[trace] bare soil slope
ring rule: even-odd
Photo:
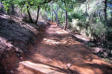
[[[35,43],[35,40],[38,38],[36,38],[39,33],[38,29],[37,29],[38,27],[37,26],[33,24],[29,24],[22,21],[21,18],[13,16],[10,17],[10,16],[4,14],[0,14],[0,61],[1,59],[0,64],[0,74],[11,73],[11,74],[15,73],[12,71],[16,70],[16,68],[18,65],[18,63],[21,59],[23,54],[28,53],[29,49],[29,47]],[[2,65],[3,67],[1,67]],[[4,69],[2,68],[4,67]]]

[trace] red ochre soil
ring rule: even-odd
[[[72,37],[68,32],[60,28],[55,24],[52,24],[46,31],[46,33],[42,33],[42,35],[40,35],[38,39],[40,39],[30,50],[30,54],[26,57],[25,57],[23,62],[30,65],[32,62],[35,69],[36,68],[35,70],[38,70],[39,66],[38,65],[42,65],[49,66],[51,70],[55,71],[51,73],[47,73],[47,71],[50,69],[44,69],[40,68],[40,72],[41,72],[41,70],[45,72],[45,74],[112,74],[112,65],[109,64],[105,62],[100,58],[93,54],[91,50],[82,43],[81,43],[77,41],[73,38]],[[26,70],[25,68],[21,67],[21,63],[20,66],[17,68],[19,72],[17,73],[20,74],[42,74],[42,73],[38,73],[29,71],[29,69]],[[34,71],[33,69],[32,71]],[[37,67],[36,65],[37,64]]]

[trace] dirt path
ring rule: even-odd
[[[41,42],[35,45],[34,46],[31,51],[31,54],[23,61],[29,61],[36,64],[36,63],[40,63],[51,67],[54,70],[61,73],[68,74],[112,74],[112,66],[106,63],[99,58],[93,54],[92,53],[89,48],[88,48],[81,43],[73,39],[69,33],[63,30],[54,24],[55,25],[52,25],[46,30],[46,34],[44,34],[44,38],[41,40],[40,40]],[[29,71],[27,71],[23,74],[31,74],[27,72]],[[18,68],[19,70],[23,70],[24,69]],[[56,74],[56,73],[48,73],[51,74]],[[57,74],[60,74],[58,72]]]

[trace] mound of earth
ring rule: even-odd
[[[21,18],[13,16],[9,16],[4,14],[1,14],[0,17],[0,58],[1,62],[0,62],[2,66],[3,66],[0,71],[1,72],[0,74],[4,74],[2,69],[3,69],[4,66],[5,72],[9,74],[11,74],[9,73],[13,74],[15,67],[19,66],[18,65],[18,63],[21,59],[22,61],[23,55],[24,55],[29,52],[29,46],[30,48],[32,44],[33,45],[37,39],[36,37],[40,34],[40,28],[44,28],[45,30],[45,27],[38,26],[34,24],[30,24],[23,22]],[[42,26],[45,25],[44,22]]]

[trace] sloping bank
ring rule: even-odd
[[[41,29],[37,26],[33,24],[29,24],[22,22],[20,18],[14,17],[12,18],[11,16],[11,18],[7,15],[2,15],[4,14],[0,15],[0,64],[1,64],[0,68],[1,66],[0,70],[0,74],[14,74],[14,71],[16,71],[16,67],[18,66],[18,62],[24,57],[25,53],[26,55],[29,51],[29,47],[31,47],[34,43],[35,45],[35,41],[40,39],[37,38],[37,37],[40,33],[41,30],[42,32],[45,28],[46,27],[41,27],[40,25]]]

